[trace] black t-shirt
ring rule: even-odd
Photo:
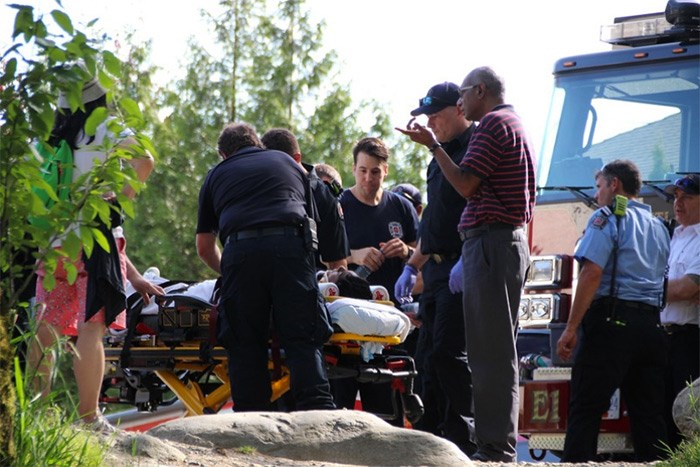
[[[340,260],[350,255],[350,250],[346,232],[344,219],[342,215],[342,209],[338,200],[333,194],[328,186],[316,175],[310,171],[310,184],[318,215],[317,230],[320,258],[327,262]],[[316,266],[324,267],[318,260]]]
[[[340,195],[340,200],[346,220],[346,230],[351,249],[358,249],[369,247],[380,248],[379,243],[387,242],[393,238],[399,238],[405,243],[411,243],[416,241],[418,219],[415,209],[407,199],[393,192],[383,191],[382,198],[377,206],[370,206],[359,201],[350,190],[346,190]],[[385,287],[394,301],[394,285],[403,270],[404,260],[400,258],[392,258],[386,260],[378,270],[370,274],[367,279],[371,285],[381,285]]]
[[[445,177],[435,159],[433,158],[427,167],[427,204],[422,214],[419,230],[419,236],[421,243],[421,252],[425,254],[439,254],[452,255],[461,253],[462,242],[459,237],[458,225],[467,200],[456,191]],[[469,141],[475,126],[473,125],[455,139],[443,145],[444,150],[456,164],[460,163],[467,150]]]
[[[217,232],[223,244],[231,233],[257,227],[301,225],[303,219],[306,215],[305,204],[306,175],[298,164],[284,152],[250,147],[240,150],[210,170],[200,191],[197,233],[208,233]]]

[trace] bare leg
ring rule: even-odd
[[[51,325],[44,322],[39,322],[36,335],[31,341],[28,356],[28,369],[27,374],[35,391],[40,392],[44,398],[51,392],[51,374],[53,370],[55,362],[55,347],[59,337],[58,333]]]
[[[76,354],[73,361],[73,367],[78,389],[79,403],[79,415],[84,421],[89,422],[93,420],[100,414],[99,407],[99,396],[104,374],[104,349],[102,340],[106,329],[103,323],[86,322],[80,325],[76,345]]]

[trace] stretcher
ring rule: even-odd
[[[125,332],[105,336],[106,371],[101,393],[101,403],[129,404],[144,412],[152,412],[181,400],[186,410],[186,416],[218,413],[230,401],[230,385],[228,375],[228,358],[225,349],[215,344],[215,319],[217,315],[216,296],[207,300],[183,293],[183,287],[193,287],[192,283],[178,282],[174,284],[161,284],[167,292],[163,297],[157,297],[150,313],[142,314],[143,304],[138,296],[130,295],[128,327]],[[359,382],[390,383],[393,394],[393,414],[375,414],[388,420],[400,417],[412,424],[423,415],[423,405],[418,395],[413,392],[413,383],[417,373],[413,359],[394,347],[402,342],[406,334],[405,329],[400,333],[388,335],[369,335],[347,332],[334,325],[335,331],[322,349],[329,379],[353,377]],[[285,409],[284,397],[290,389],[290,375],[284,361],[284,352],[275,341],[270,341],[268,366],[272,391],[271,402],[277,402],[281,410]],[[345,305],[344,298],[337,295],[337,287],[327,283],[320,286],[328,305]],[[361,301],[362,302],[394,309],[392,304],[383,300]],[[374,297],[389,297],[385,290],[373,288]]]

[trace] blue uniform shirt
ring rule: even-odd
[[[652,216],[650,206],[630,200],[627,207],[626,215],[619,218],[619,230],[617,217],[609,212],[609,208],[597,209],[589,220],[583,236],[576,248],[575,257],[581,263],[585,258],[603,268],[603,275],[595,298],[615,296],[620,299],[641,302],[660,307],[663,290],[663,280],[669,252],[669,235],[667,230],[659,220]],[[613,263],[613,246],[618,238],[619,244],[615,285],[616,292],[611,290],[611,282]]]

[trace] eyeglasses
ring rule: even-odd
[[[477,88],[480,86],[477,84],[473,84],[469,86],[463,86],[460,88],[459,89],[459,94],[461,95],[465,95],[463,94],[471,89]]]
[[[461,87],[460,86],[460,90],[459,88],[460,93],[464,93],[469,90],[473,88],[475,88],[479,86],[478,84],[474,84],[476,85],[472,85]]]

